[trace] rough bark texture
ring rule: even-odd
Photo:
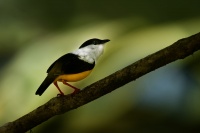
[[[114,73],[101,80],[98,81],[88,86],[82,91],[73,96],[69,95],[58,97],[53,98],[43,105],[39,107],[31,112],[12,122],[10,122],[0,127],[0,133],[18,133],[25,132],[42,123],[46,121],[53,116],[62,114],[68,111],[79,107],[104,95],[142,76],[158,68],[163,66],[176,60],[181,59],[193,54],[196,51],[200,49],[200,33],[194,35],[187,38],[182,39],[167,47],[136,62]]]

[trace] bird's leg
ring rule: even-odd
[[[62,83],[69,86],[70,87],[74,89],[74,92],[71,94],[75,94],[81,90],[71,85],[64,80],[62,80]]]
[[[65,94],[60,90],[60,89],[57,83],[57,81],[55,81],[54,84],[60,93],[60,94],[57,95],[60,96],[61,94],[61,96]]]

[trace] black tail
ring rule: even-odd
[[[38,95],[40,95],[41,96],[51,83],[54,81],[55,77],[53,76],[47,76],[37,90],[35,94]]]

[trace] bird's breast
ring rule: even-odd
[[[80,72],[82,73],[72,74],[68,74],[60,75],[53,81],[58,81],[62,82],[64,80],[68,82],[73,82],[81,80],[88,76],[91,72],[93,70],[87,70],[89,71]]]

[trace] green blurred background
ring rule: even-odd
[[[55,1],[51,0],[0,0],[0,108],[0,125],[16,119],[38,107],[57,95],[57,90],[52,84],[41,97],[35,95],[35,92],[45,77],[47,69],[52,62],[65,53],[75,50],[85,41],[91,38],[111,39],[111,40],[106,46],[105,53],[100,59],[92,74],[84,80],[72,84],[77,87],[82,88],[140,59],[165,47],[180,39],[196,33],[200,31],[200,1],[196,0],[153,0],[149,1],[145,0],[103,0],[99,1],[89,0],[59,0]],[[52,132],[91,133],[114,132],[119,133],[124,132],[151,133],[160,132],[164,133],[181,132],[200,132],[200,52],[198,52],[183,60],[177,61],[150,73],[120,88],[113,92],[77,109],[55,117],[45,122],[33,129],[33,133]],[[72,91],[69,87],[64,86],[60,84],[61,88],[66,94]]]

